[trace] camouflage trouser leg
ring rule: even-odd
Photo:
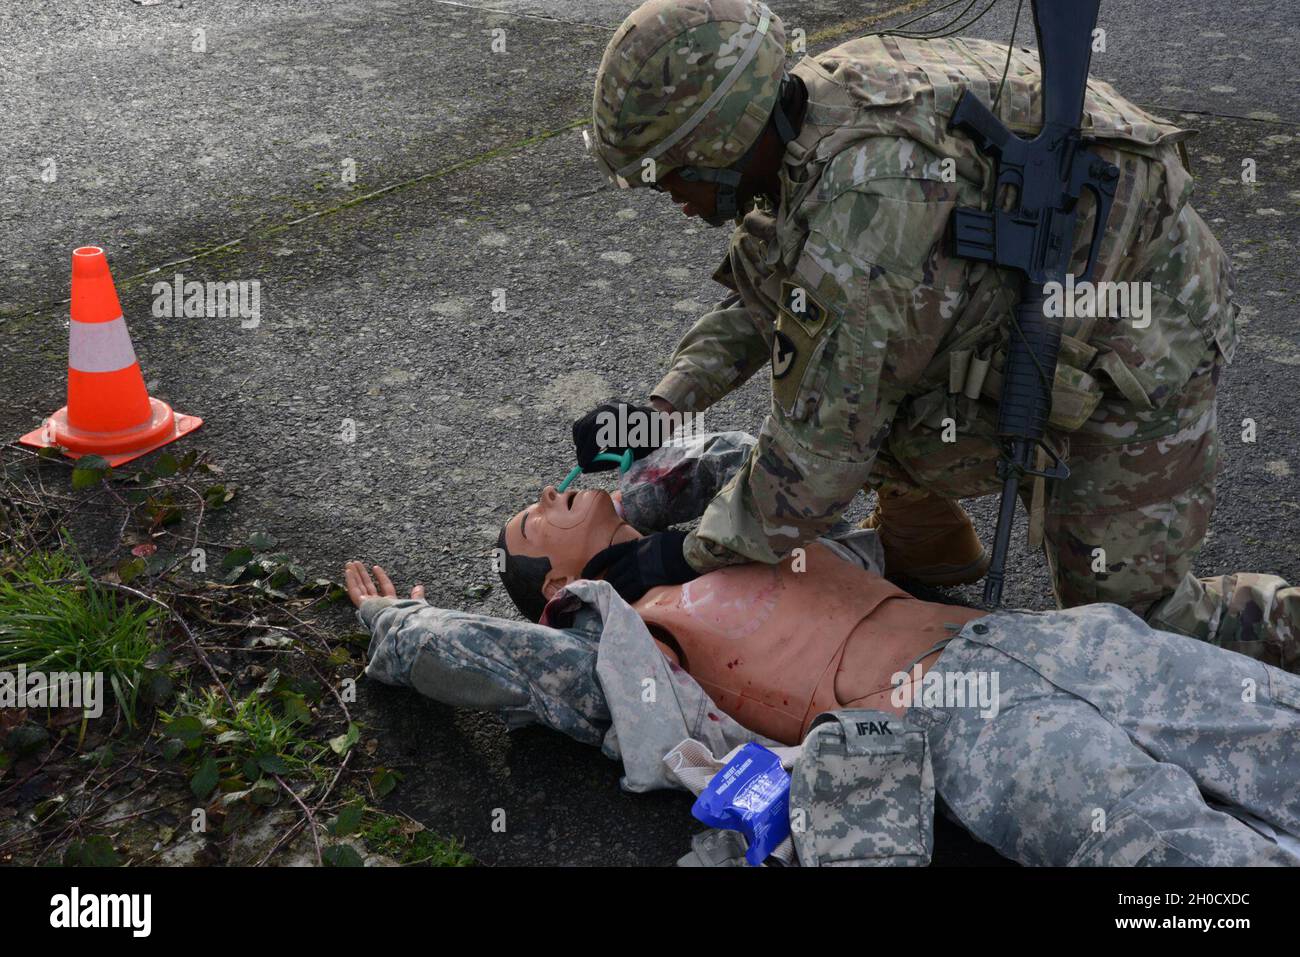
[[[1214,481],[1218,452],[1214,399],[1221,359],[1213,348],[1175,399],[1158,410],[1139,409],[1130,403],[1105,401],[1084,427],[1068,435],[1069,480],[1049,484],[1045,513],[1044,545],[1058,602],[1063,608],[1094,602],[1114,602],[1144,615],[1178,587],[1203,542],[1214,505]],[[995,435],[996,410],[986,402],[975,408],[953,443],[944,442],[942,431],[897,420],[872,481],[919,487],[953,499],[995,493],[1001,489],[995,470],[1000,451]]]
[[[1292,835],[1300,833],[1300,749],[1300,679],[1209,645],[1154,631],[1113,606],[1038,616],[1019,614],[986,618],[986,638],[965,629],[933,666],[938,673],[981,672],[998,675],[999,711],[986,719],[977,708],[911,708],[907,719],[929,727],[936,787],[951,812],[967,830],[1008,857],[1029,865],[1298,865],[1300,860],[1232,815],[1209,806],[1206,797],[1247,812]],[[1143,683],[1158,674],[1159,685]]]
[[[1275,575],[1242,572],[1199,579],[1190,573],[1185,576],[1175,592],[1160,602],[1146,618],[1154,627],[1187,635],[1224,647],[1294,673],[1300,673],[1300,589]]]
[[[1216,422],[1216,390],[1222,359],[1214,349],[1166,408],[1134,412],[1131,406],[1113,407],[1108,414],[1097,415],[1069,437],[1070,479],[1052,485],[1046,517],[1045,544],[1058,601],[1065,607],[1092,602],[1115,602],[1146,618],[1158,602],[1177,589],[1203,543],[1213,509],[1219,444]]]
[[[1002,486],[996,474],[996,464],[1002,452],[996,433],[996,408],[988,403],[963,403],[960,409],[949,410],[960,425],[953,441],[945,441],[944,429],[931,427],[924,421],[910,424],[911,405],[904,403],[897,418],[893,421],[888,439],[879,452],[866,491],[893,486],[898,491],[920,489],[952,499],[968,498],[998,493]]]

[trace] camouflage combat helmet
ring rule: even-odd
[[[686,179],[718,183],[718,217],[731,219],[736,213],[736,185],[770,118],[784,142],[794,137],[793,131],[780,105],[785,72],[784,31],[780,20],[765,5],[754,0],[649,0],[626,19],[605,50],[595,81],[592,132],[583,131],[587,147],[605,174],[623,188],[654,186],[675,169]]]

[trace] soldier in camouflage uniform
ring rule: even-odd
[[[781,21],[754,0],[651,0],[628,17],[607,48],[597,76],[590,150],[620,186],[665,189],[690,212],[716,223],[756,200],[732,233],[727,259],[714,277],[734,292],[686,333],[654,395],[656,408],[696,413],[770,365],[772,405],[749,463],[706,509],[698,528],[599,557],[593,564],[633,600],[646,588],[742,561],[773,562],[829,529],[863,486],[880,490],[878,524],[893,571],[926,581],[951,583],[980,577],[988,562],[957,499],[998,492],[996,410],[1015,276],[953,255],[946,234],[954,206],[991,206],[991,165],[965,136],[947,131],[947,120],[962,91],[971,90],[1013,130],[1032,134],[1040,125],[1038,58],[1014,49],[1002,86],[1007,47],[978,40],[867,36],[786,67]],[[1170,628],[1196,633],[1200,624],[1161,612],[1191,566],[1212,515],[1217,458],[1216,384],[1236,342],[1230,261],[1189,201],[1192,186],[1182,141],[1189,135],[1122,98],[1107,83],[1092,81],[1086,97],[1083,130],[1121,172],[1094,279],[1149,285],[1148,309],[1140,316],[1066,316],[1048,436],[1070,465],[1070,479],[1027,488],[1031,542],[1043,542],[1059,605],[1115,601]],[[1084,197],[1074,263],[1082,265],[1095,218],[1091,198]],[[924,558],[906,551],[908,525],[931,528]]]

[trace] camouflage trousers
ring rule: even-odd
[[[1293,673],[1300,673],[1300,590],[1275,574],[1241,573],[1199,578],[1188,572],[1174,593],[1161,602],[1147,617],[1153,627],[1182,634],[1225,647]]]
[[[936,788],[948,812],[973,836],[1026,865],[1123,866],[1143,865],[1186,866],[1300,865],[1295,838],[1300,832],[1300,678],[1185,637],[1155,631],[1121,608],[1107,605],[1059,612],[997,614],[968,623],[937,659],[931,673],[997,675],[999,709],[991,718],[975,707],[911,707],[907,721],[927,729]]]
[[[1214,483],[1217,465],[1216,392],[1222,357],[1213,345],[1177,397],[1156,409],[1143,409],[1123,400],[1106,400],[1080,429],[1065,435],[1051,435],[1063,449],[1071,474],[1067,480],[1048,483],[1044,506],[1043,541],[1059,606],[1070,607],[1093,602],[1114,602],[1148,618],[1180,586],[1205,538],[1214,504]],[[917,488],[952,499],[994,494],[1002,488],[995,469],[1001,450],[996,437],[997,405],[987,400],[974,402],[961,397],[952,411],[959,426],[955,441],[945,441],[944,429],[929,426],[933,415],[914,423],[910,402],[904,404],[894,422],[870,484],[875,487]]]

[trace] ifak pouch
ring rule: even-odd
[[[853,709],[820,714],[806,737],[792,772],[789,817],[795,849],[801,866],[927,866],[932,855],[935,787],[926,731],[890,712]]]
[[[747,840],[745,859],[750,866],[759,866],[790,833],[789,806],[790,776],[783,768],[778,756],[760,745],[749,743],[740,748],[732,759],[713,776],[692,807],[692,816],[711,827],[737,831]]]

